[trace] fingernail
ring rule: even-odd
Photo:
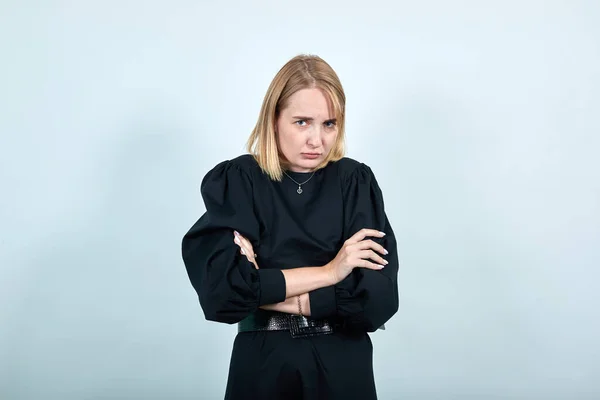
[[[234,233],[237,237],[239,234],[240,233],[234,230]]]
[[[380,234],[383,236],[387,235],[386,234],[385,232],[381,232],[380,230]]]
[[[384,264],[386,265],[390,263],[386,260],[384,260]]]
[[[386,266],[382,265],[379,265],[381,264],[377,265],[381,268],[379,269],[382,269]]]
[[[245,253],[243,249],[241,249],[241,253],[245,255]]]
[[[385,249],[384,248],[384,254],[386,255],[390,253]]]

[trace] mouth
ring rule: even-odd
[[[302,153],[300,154],[312,156],[318,156],[322,154],[319,153]]]

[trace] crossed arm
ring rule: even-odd
[[[334,278],[323,266],[308,266],[306,267],[296,268],[282,271],[286,281],[286,298],[283,302],[261,306],[262,309],[286,313],[300,315],[300,309],[303,316],[311,316],[310,307],[309,291],[335,284]],[[249,261],[259,270],[259,267],[256,261],[256,255],[250,242],[236,231],[234,234],[234,241],[240,248],[240,253],[246,256]]]
[[[293,314],[313,315],[311,308],[311,298],[316,291],[335,285],[343,281],[356,267],[380,271],[389,263],[377,253],[388,254],[387,250],[381,245],[370,239],[365,238],[369,236],[381,238],[386,233],[373,229],[363,228],[346,240],[334,259],[323,266],[308,266],[282,270],[285,282],[286,299],[279,303],[259,306],[264,309]],[[251,243],[238,232],[234,232],[234,241],[240,248],[240,253],[246,256],[256,269],[259,269],[254,251]],[[360,325],[366,321],[362,312],[353,307],[346,313],[350,320],[355,319]],[[364,282],[368,286],[381,285],[384,275],[378,274],[369,274]],[[377,309],[390,310],[388,301],[378,304],[382,297],[374,295],[370,306]],[[325,308],[318,311],[317,307],[328,303],[331,309],[331,301],[320,304],[315,304],[315,314],[320,313],[324,315],[333,310]],[[324,295],[330,299],[333,294],[330,290],[319,293],[320,299]],[[366,287],[359,284],[355,289],[359,292],[366,291]],[[374,316],[380,319],[387,316],[377,311]],[[384,287],[388,285],[390,281],[387,277],[383,282]],[[369,329],[377,329],[370,321]],[[397,310],[397,306],[393,306],[393,313]]]

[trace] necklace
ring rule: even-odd
[[[312,175],[304,182],[300,183],[295,180],[284,171],[282,172],[287,176],[294,182],[298,185],[297,193],[300,195],[303,191],[301,187],[301,186],[309,181],[314,175],[316,171],[314,171]]]

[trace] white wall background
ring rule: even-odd
[[[388,214],[400,242],[402,268],[400,276],[401,309],[384,331],[374,334],[376,376],[380,399],[600,399],[600,334],[598,281],[600,277],[600,6],[597,1],[306,1],[301,3],[244,1],[4,1],[0,5],[0,399],[222,399],[235,327],[205,322],[180,257],[180,238],[204,210],[198,190],[201,177],[218,162],[239,155],[257,117],[262,98],[272,77],[288,59],[301,52],[319,54],[337,70],[348,94],[348,155],[372,166],[384,191]]]

